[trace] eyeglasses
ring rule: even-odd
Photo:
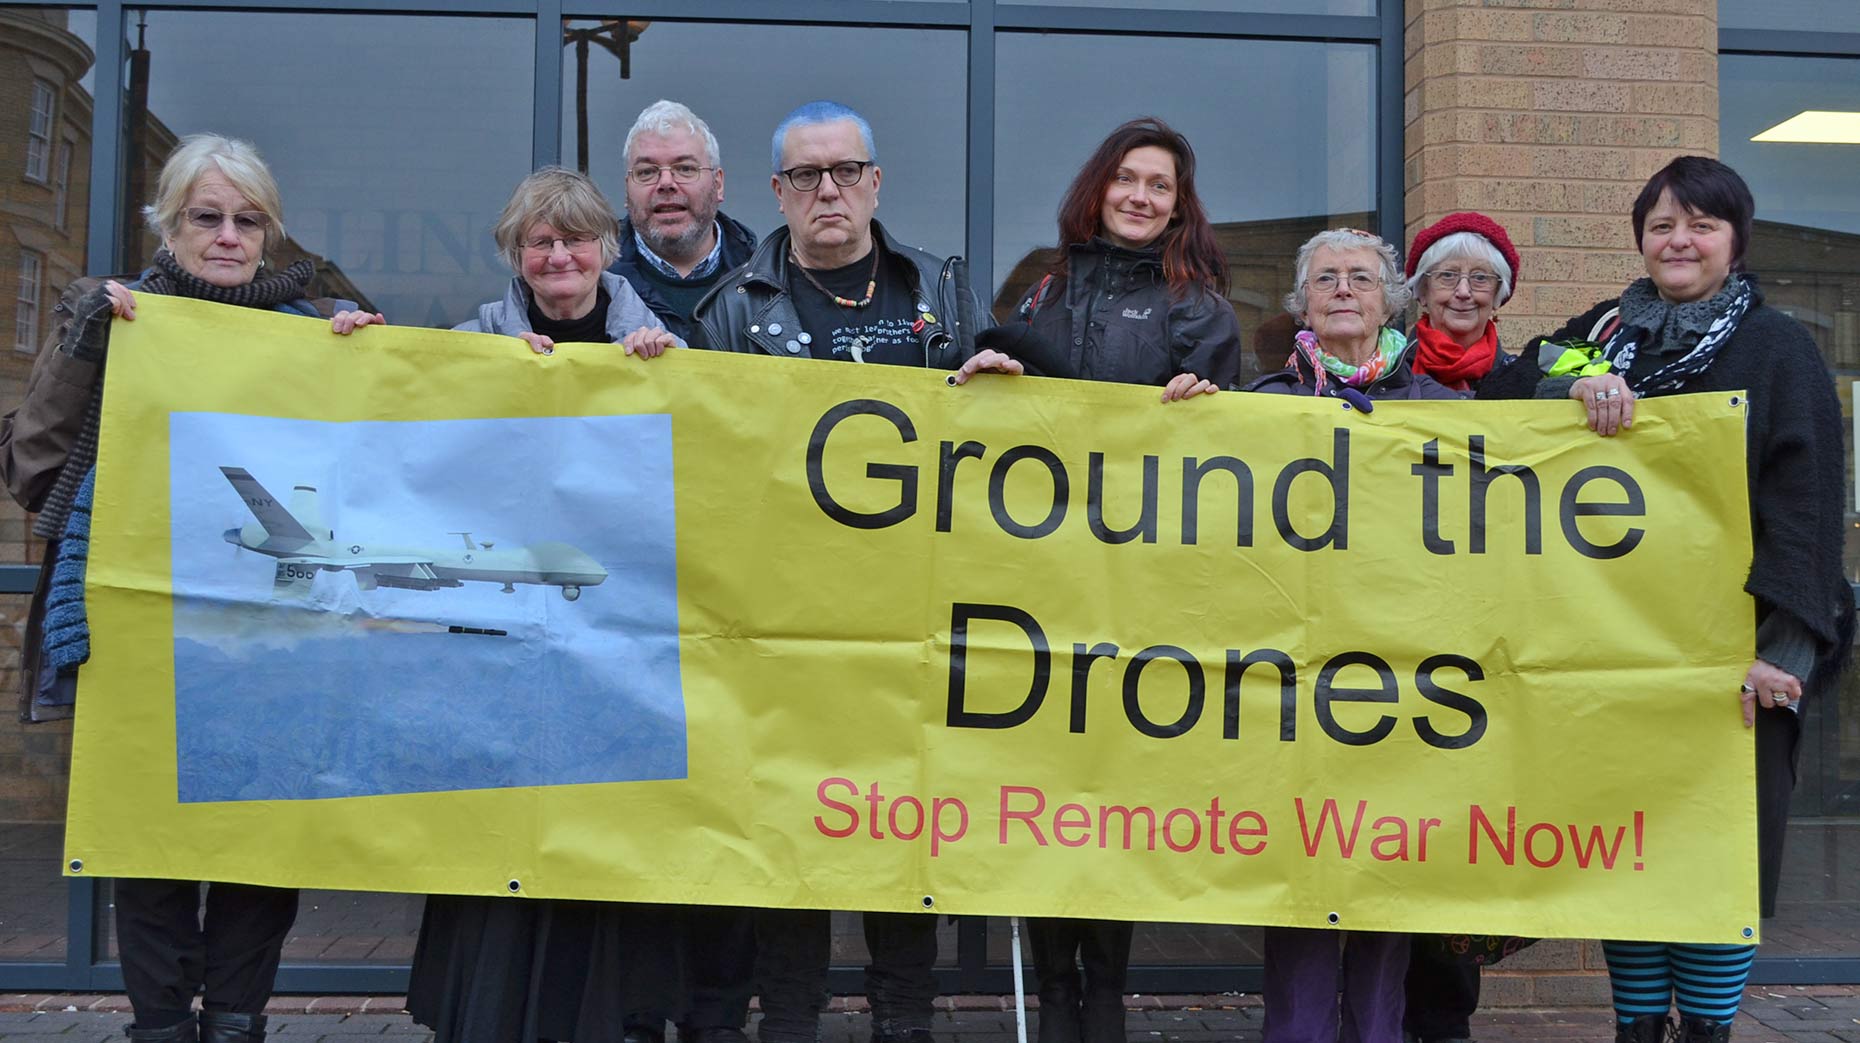
[[[870,161],[844,161],[828,167],[798,166],[779,171],[780,175],[785,179],[793,190],[800,192],[810,192],[817,189],[824,173],[830,175],[834,183],[841,187],[852,187],[860,182],[867,167],[875,165]]]
[[[1343,275],[1333,272],[1324,272],[1309,279],[1308,286],[1313,290],[1326,294],[1333,293],[1338,289],[1340,282],[1346,279],[1353,292],[1365,293],[1375,289],[1381,284],[1378,276],[1370,272],[1358,270]]]
[[[1451,291],[1457,288],[1462,279],[1468,281],[1473,291],[1482,292],[1490,290],[1498,284],[1498,277],[1493,273],[1481,270],[1462,272],[1455,270],[1437,270],[1426,273],[1434,288],[1443,291]]]
[[[242,235],[253,235],[260,234],[267,230],[271,221],[270,215],[261,211],[245,211],[229,213],[207,207],[188,207],[182,213],[188,224],[198,229],[217,231],[227,219],[231,219],[237,232]]]
[[[652,186],[658,184],[662,173],[669,172],[674,182],[688,184],[694,182],[704,173],[718,168],[690,163],[679,163],[670,166],[642,165],[636,166],[629,171],[629,176],[634,183],[644,186]]]
[[[540,236],[522,240],[520,244],[526,250],[542,253],[552,252],[556,243],[561,243],[571,253],[584,249],[599,242],[599,237],[590,235],[569,235],[565,236],[546,237]]]

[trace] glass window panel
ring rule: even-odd
[[[1718,7],[1720,29],[1788,30],[1822,32],[1860,32],[1860,6],[1849,0],[1719,0]]]
[[[1263,320],[1283,313],[1280,301],[1291,288],[1295,250],[1309,235],[1331,226],[1374,227],[1376,125],[1373,46],[1272,41],[1004,33],[998,40],[994,248],[995,313],[1004,317],[1053,261],[1058,203],[1089,154],[1117,123],[1139,116],[1158,115],[1187,136],[1197,153],[1197,188],[1228,258],[1232,285],[1229,294],[1249,343]],[[1177,74],[1166,78],[1106,77],[1108,68],[1169,68]],[[1243,380],[1261,371],[1250,350],[1243,355]],[[1180,82],[1219,84],[1219,89],[1182,91]],[[1236,104],[1246,98],[1272,99],[1272,104]]]
[[[489,231],[515,183],[530,170],[534,69],[532,23],[519,19],[132,10],[128,12],[130,51],[126,68],[127,208],[121,233],[130,266],[141,266],[159,244],[141,225],[139,207],[151,199],[160,166],[180,136],[210,130],[256,143],[279,182],[290,241],[272,263],[310,256],[320,265],[313,293],[357,300],[399,325],[452,326],[471,317],[477,305],[501,293],[510,274],[498,256]],[[262,76],[247,56],[227,49],[228,40],[262,41]]]
[[[1360,16],[1376,14],[1376,0],[1160,0],[1149,7],[1177,11]],[[1001,6],[1056,6],[1127,9],[1137,6],[1128,0],[1015,0]]]
[[[47,179],[49,154],[54,116],[55,85],[46,80],[36,78],[33,82],[27,136],[25,174],[30,179],[42,182]]]
[[[0,95],[16,100],[14,111],[0,119],[0,155],[8,158],[0,180],[0,327],[17,350],[0,351],[0,408],[9,408],[20,399],[60,291],[86,270],[92,99],[90,90],[96,20],[94,12],[45,7],[0,7]],[[0,962],[63,962],[66,952],[66,881],[59,875],[70,734],[68,722],[28,725],[15,719],[13,686],[9,683],[0,699],[0,915]],[[37,561],[43,546],[28,536],[29,517],[7,497],[0,497],[0,564]],[[24,595],[0,596],[0,677],[15,678],[28,601]],[[46,167],[28,178],[35,156],[49,149]]]
[[[1847,416],[1849,474],[1847,566],[1851,577],[1860,574],[1860,523],[1851,476],[1853,401],[1860,374],[1860,143],[1753,141],[1755,137],[1803,111],[1860,112],[1860,60],[1726,55],[1720,57],[1721,156],[1747,179],[1757,202],[1757,215],[1746,263],[1760,279],[1769,303],[1792,315],[1810,331],[1832,371]],[[1804,734],[1801,771],[1776,920],[1764,926],[1766,955],[1860,955],[1860,830],[1852,820],[1808,816],[1852,816],[1860,806],[1860,677],[1850,670],[1839,698],[1806,708],[1811,720]],[[1814,5],[1830,18],[1836,17],[1829,5]],[[1787,18],[1792,6],[1780,5],[1778,14]]]
[[[580,161],[582,111],[587,125],[586,168],[618,207],[624,206],[624,139],[641,109],[663,97],[689,105],[718,138],[727,180],[723,211],[763,236],[783,223],[770,184],[770,139],[779,120],[799,104],[822,97],[839,101],[860,112],[872,124],[883,181],[878,219],[898,239],[942,255],[964,253],[966,134],[966,35],[960,31],[819,26],[701,24],[655,21],[633,24],[640,32],[620,55],[591,39],[584,75],[576,44],[565,41],[563,97],[563,163],[575,167]],[[598,29],[610,40],[623,20],[570,20],[569,36]],[[694,56],[702,56],[703,76],[693,75]],[[577,107],[585,88],[585,110]]]

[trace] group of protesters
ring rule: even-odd
[[[519,339],[537,354],[571,342],[611,343],[646,360],[681,347],[949,370],[951,384],[1026,375],[1150,385],[1164,405],[1235,390],[1329,397],[1366,412],[1387,399],[1573,398],[1572,439],[1629,431],[1641,396],[1746,388],[1756,647],[1739,693],[1745,726],[1756,729],[1763,912],[1773,913],[1803,702],[1832,691],[1853,635],[1853,601],[1841,572],[1844,473],[1841,410],[1826,368],[1806,330],[1768,305],[1745,263],[1755,204],[1737,172],[1707,157],[1682,156],[1652,175],[1630,217],[1646,272],[1618,296],[1513,353],[1499,343],[1497,312],[1517,289],[1521,258],[1503,226],[1479,213],[1454,213],[1420,231],[1405,254],[1373,233],[1345,227],[1317,233],[1297,251],[1286,339],[1257,349],[1269,372],[1241,386],[1241,328],[1228,298],[1228,264],[1198,192],[1191,144],[1159,118],[1116,126],[1085,161],[1058,207],[1058,256],[1007,315],[995,316],[970,286],[962,262],[908,246],[874,218],[883,174],[871,126],[854,110],[825,100],[797,107],[772,132],[770,182],[785,223],[762,237],[723,213],[723,155],[707,124],[683,104],[661,100],[643,111],[627,136],[624,214],[584,174],[550,166],[520,182],[492,232],[515,278],[460,328]],[[426,903],[407,1006],[444,1043],[527,1043],[537,1040],[662,1042],[668,1026],[697,1043],[744,1042],[751,996],[760,996],[762,1043],[815,1043],[825,996],[831,939],[829,912],[431,896]],[[135,320],[137,294],[158,293],[324,318],[340,336],[388,321],[349,302],[306,299],[310,262],[273,270],[264,258],[285,236],[277,184],[250,143],[199,134],[181,141],[144,212],[163,247],[134,279],[82,279],[67,290],[22,402],[0,429],[0,472],[49,545],[23,656],[28,714],[70,705],[89,641],[81,594],[105,363],[112,322]],[[217,883],[187,881],[123,880],[116,885],[116,934],[134,1019],[126,1033],[141,1043],[256,1043],[297,899],[295,890]],[[1482,962],[1502,946],[1391,933],[1276,927],[1265,930],[1265,1039],[1270,1043],[1426,1043],[1469,1038]],[[1651,940],[1606,943],[1620,1042],[1727,1040],[1755,946],[1666,944]],[[1120,1043],[1131,923],[1037,918],[1027,925],[1038,988],[1039,1043]],[[873,1043],[931,1043],[937,939],[934,914],[864,913]],[[1679,756],[1669,769],[1682,777],[1719,768]]]

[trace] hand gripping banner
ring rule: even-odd
[[[685,351],[643,362],[610,345],[570,345],[545,358],[508,338],[384,327],[341,338],[314,321],[147,295],[112,337],[88,591],[94,655],[82,669],[67,841],[68,872],[398,891],[1728,942],[1752,939],[1757,921],[1753,747],[1735,696],[1753,647],[1742,401],[1734,394],[1650,400],[1621,438],[1593,437],[1574,403],[1383,403],[1367,414],[1333,401],[1231,393],[1162,406],[1157,389],[988,375],[955,389],[937,372]]]

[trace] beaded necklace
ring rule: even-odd
[[[873,243],[873,261],[864,298],[856,301],[841,297],[831,292],[801,263],[799,258],[791,251],[791,260],[807,281],[817,290],[843,308],[861,309],[870,305],[874,299],[876,290],[876,276],[880,259],[878,245]]]

